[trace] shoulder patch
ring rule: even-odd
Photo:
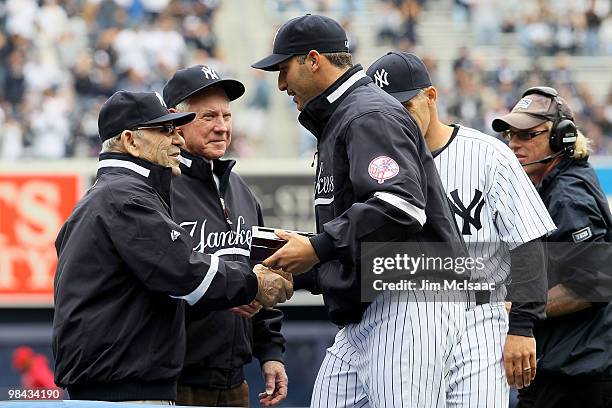
[[[368,170],[369,175],[381,185],[384,181],[394,177],[399,173],[399,165],[394,159],[387,156],[379,156],[374,159],[369,163]]]
[[[593,235],[589,226],[579,230],[571,234],[574,242],[580,242],[592,237]]]
[[[172,241],[176,241],[176,239],[180,236],[180,232],[175,230],[172,230],[170,234]]]

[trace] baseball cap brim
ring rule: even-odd
[[[404,103],[410,100],[416,96],[420,91],[420,89],[417,89],[413,90],[397,92],[393,92],[393,93],[389,92],[389,94],[399,101],[400,103]]]
[[[282,54],[272,54],[251,65],[252,68],[258,69],[266,71],[279,71],[278,64],[292,57],[292,55]]]
[[[175,113],[170,113],[146,122],[141,123],[136,126],[147,125],[153,125],[165,123],[170,122],[174,123],[176,126],[180,126],[186,124],[190,122],[195,118],[196,114],[193,112],[180,112]]]
[[[216,87],[220,88],[224,90],[229,100],[232,101],[239,98],[245,93],[245,89],[244,85],[240,82],[236,80],[228,79],[222,79],[217,81],[210,83],[195,89],[189,93],[184,96],[182,100],[177,102],[172,105],[175,106],[179,103],[187,99],[193,95],[207,88]]]
[[[513,112],[493,120],[492,125],[493,130],[497,132],[502,132],[509,129],[511,127],[521,130],[529,129],[539,125],[549,120],[549,119],[520,112]]]

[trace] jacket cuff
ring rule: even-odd
[[[332,237],[328,234],[326,232],[322,232],[310,238],[309,239],[317,256],[321,264],[334,258],[334,250],[335,250]]]
[[[530,317],[520,313],[513,313],[510,310],[509,317],[509,325],[508,334],[513,335],[528,337],[533,337],[533,332],[534,322]]]
[[[266,343],[258,346],[255,354],[259,361],[261,366],[268,361],[278,361],[284,364],[283,351],[283,346],[279,344],[273,343]]]

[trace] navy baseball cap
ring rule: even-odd
[[[156,92],[131,92],[122,90],[115,93],[102,105],[98,119],[98,127],[100,139],[104,141],[111,138],[128,129],[133,129],[139,126],[151,126],[171,122],[178,126],[191,122],[195,117],[195,113],[191,112],[175,113],[170,113],[167,108],[165,103],[160,94]]]
[[[414,54],[402,52],[389,52],[377,60],[370,66],[366,72],[378,86],[402,103],[407,102],[419,93],[421,89],[432,86],[431,80],[427,69],[422,60]]]
[[[245,93],[245,86],[240,82],[233,79],[223,79],[220,74],[212,68],[204,65],[196,65],[191,67],[186,68],[176,71],[172,77],[165,85],[163,89],[163,97],[165,102],[169,107],[173,108],[191,96],[209,87],[218,87],[224,90],[230,101],[237,99]]]
[[[273,43],[273,53],[259,61],[251,65],[251,67],[267,71],[279,71],[278,64],[290,58],[295,55],[306,55],[310,50],[315,50],[320,53],[349,52],[348,39],[345,31],[339,23],[331,18],[320,15],[316,15],[306,14],[306,15],[294,18],[288,21],[280,27],[275,36]]]

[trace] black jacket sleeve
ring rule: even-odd
[[[236,262],[225,262],[217,257],[192,251],[193,245],[189,233],[173,221],[166,213],[160,204],[147,197],[134,197],[125,203],[114,216],[110,230],[112,240],[119,254],[138,278],[149,290],[164,293],[171,297],[183,299],[191,305],[197,304],[207,310],[219,310],[249,303],[256,295],[258,286],[256,277],[247,264]]]
[[[546,267],[546,259],[544,245],[540,238],[521,245],[510,252],[511,260],[511,282],[508,286],[508,300],[512,301],[512,306],[509,315],[509,334],[532,337],[534,328],[537,321],[545,317],[545,311],[547,290]]]
[[[262,364],[268,361],[278,361],[284,363],[283,354],[285,350],[285,339],[281,332],[283,313],[277,309],[269,308],[271,309],[263,309],[256,314],[253,318],[253,354],[259,361]]]
[[[395,229],[401,229],[406,233],[419,231],[426,221],[425,210],[427,181],[420,154],[423,150],[423,141],[415,124],[406,120],[384,112],[371,112],[355,119],[349,124],[345,139],[349,171],[349,177],[353,190],[355,203],[343,213],[323,226],[323,232],[310,239],[320,261],[325,262],[332,259],[338,259],[343,263],[353,263],[358,256],[360,241],[386,242],[394,241]],[[386,164],[390,170],[378,178],[375,170]]]
[[[285,340],[281,332],[283,313],[277,309],[272,308],[260,310],[252,319],[253,329],[253,354],[262,364],[268,361],[279,361],[284,363],[283,356],[285,348]],[[264,220],[260,204],[255,199],[259,226],[264,226]]]

